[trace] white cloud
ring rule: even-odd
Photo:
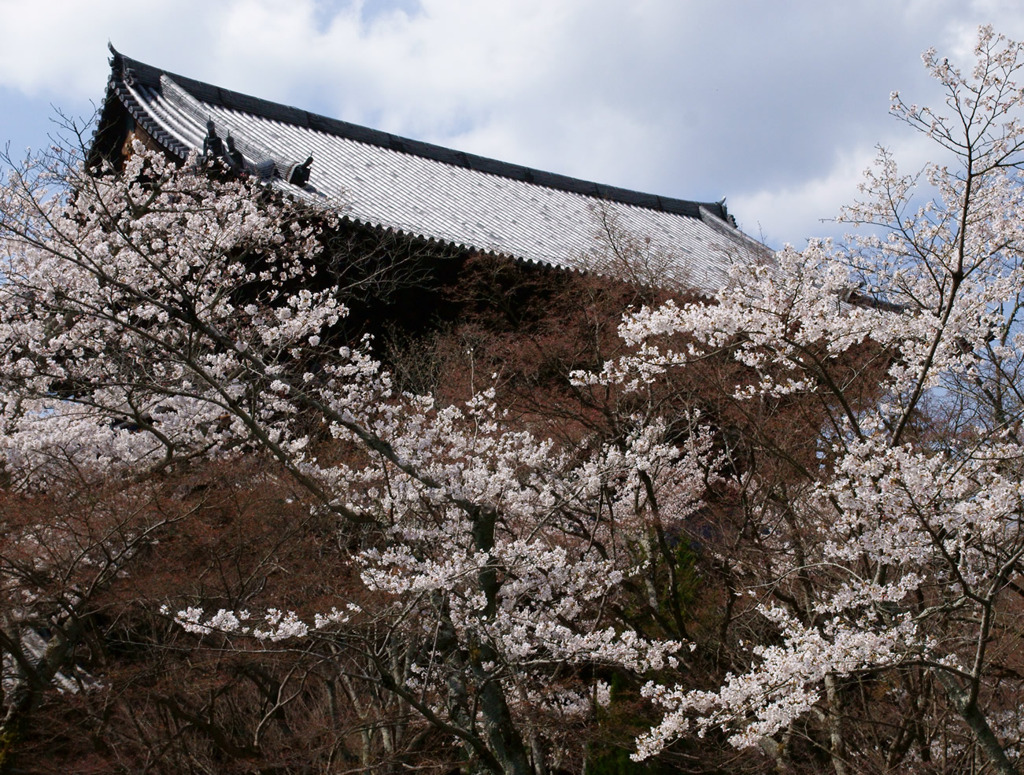
[[[740,227],[746,232],[764,240],[773,247],[780,248],[785,241],[801,248],[807,238],[833,236],[843,231],[833,223],[822,223],[837,216],[841,207],[855,197],[863,172],[871,163],[875,155],[875,149],[862,148],[840,153],[834,164],[820,175],[807,178],[794,185],[761,189],[729,199],[729,208],[738,214]]]
[[[188,30],[188,21],[213,16],[204,3],[188,0],[177,2],[149,2],[131,3],[124,0],[91,0],[87,4],[76,0],[49,0],[29,3],[22,0],[0,0],[0,14],[5,26],[4,44],[0,49],[0,84],[34,95],[44,93],[58,97],[77,99],[100,96],[108,71],[106,41],[121,38],[144,41],[153,55],[166,55]]]
[[[682,198],[717,199],[726,194],[742,223],[755,232],[758,220],[775,239],[797,241],[820,230],[817,218],[832,216],[865,149],[894,133],[886,114],[888,92],[897,87],[920,102],[934,97],[918,56],[927,45],[958,49],[971,43],[978,23],[994,19],[1002,29],[1024,37],[1024,10],[1008,0],[822,3],[817,0],[721,3],[710,0],[486,0],[220,0],[48,0],[44,3],[0,0],[7,35],[0,53],[0,86],[56,102],[101,98],[106,80],[108,38],[125,54],[184,75],[333,116],[515,162],[600,181]]]
[[[827,237],[840,240],[854,229],[850,225],[835,222],[843,206],[852,203],[861,196],[858,188],[866,170],[874,166],[880,147],[876,145],[840,150],[832,163],[818,175],[801,180],[798,184],[776,188],[764,188],[729,199],[730,209],[740,214],[740,226],[745,232],[763,239],[772,247],[780,248],[787,242],[799,248],[804,246],[807,239]],[[897,159],[900,174],[917,175],[929,161],[934,161],[931,144],[919,134],[892,135],[885,147]]]

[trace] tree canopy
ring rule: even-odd
[[[195,158],[180,167],[138,145],[124,170],[85,169],[71,153],[7,169],[0,192],[0,444],[5,479],[0,527],[0,649],[4,653],[0,773],[29,766],[13,757],[45,738],[33,719],[77,718],[91,724],[93,770],[326,772],[414,767],[538,775],[554,771],[761,771],[812,772],[1017,772],[1024,742],[1022,410],[1024,234],[1022,45],[982,28],[970,71],[927,51],[924,63],[946,92],[942,107],[918,107],[893,94],[893,115],[935,144],[940,161],[907,175],[885,149],[842,219],[861,230],[844,245],[816,241],[757,264],[740,264],[713,301],[596,277],[569,277],[480,257],[448,256],[468,278],[453,292],[433,258],[367,248],[345,223]],[[406,288],[429,282],[456,314],[361,339],[346,319],[371,293],[394,293],[398,276]],[[159,674],[187,663],[188,684],[169,687]],[[83,743],[63,738],[51,755],[85,757]],[[614,340],[608,334],[615,305],[631,302]],[[539,301],[562,305],[544,315],[521,308]]]

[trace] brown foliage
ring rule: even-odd
[[[255,457],[187,470],[168,470],[146,482],[125,481],[28,497],[4,494],[3,572],[12,583],[46,589],[45,624],[92,577],[89,593],[75,601],[76,638],[58,668],[79,682],[78,692],[58,691],[51,682],[37,692],[17,747],[19,771],[202,773],[446,770],[459,766],[461,754],[452,741],[385,689],[386,680],[401,679],[405,657],[371,618],[354,619],[342,635],[286,645],[187,633],[159,611],[201,604],[207,611],[288,608],[308,617],[345,601],[369,603],[353,569],[352,554],[374,538],[321,513],[274,465]],[[801,487],[808,467],[829,464],[812,441],[835,408],[806,399],[741,402],[731,396],[748,375],[722,355],[669,373],[657,392],[629,396],[615,389],[572,386],[567,376],[577,369],[596,369],[621,351],[617,330],[624,310],[666,300],[667,291],[481,255],[431,254],[421,247],[345,226],[333,238],[338,257],[356,249],[371,257],[360,267],[327,267],[347,279],[353,315],[336,334],[346,340],[373,333],[375,350],[392,371],[399,387],[455,403],[492,384],[512,423],[570,443],[590,433],[611,441],[624,437],[634,412],[679,419],[694,407],[715,428],[721,478],[709,471],[707,506],[670,534],[652,522],[647,550],[655,557],[646,576],[633,579],[633,602],[614,612],[643,634],[684,638],[698,644],[682,677],[696,686],[717,685],[726,671],[743,669],[739,640],[764,640],[763,625],[736,592],[750,564],[771,563],[777,547],[766,527],[787,487]],[[562,729],[565,770],[579,773],[586,758],[625,750],[646,721],[634,687],[624,685],[607,716],[597,726]],[[757,772],[767,761],[755,755],[738,756],[719,736],[696,748],[682,743],[664,757],[679,772]],[[16,526],[58,525],[65,538],[42,545],[54,572],[36,581],[33,563],[39,554],[12,541]],[[859,361],[830,364],[828,376],[849,386],[870,385],[878,355],[866,347]],[[117,542],[133,546],[98,583],[93,568],[57,546],[76,545],[108,556]],[[789,741],[788,760],[815,763],[822,732],[811,721]],[[320,459],[344,459],[354,452],[325,442]],[[691,431],[681,419],[669,431],[680,441]],[[753,470],[767,487],[745,490]],[[797,580],[777,594],[800,594]],[[401,276],[386,276],[397,265]]]

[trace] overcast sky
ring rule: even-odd
[[[889,94],[896,89],[916,103],[936,99],[919,56],[930,45],[954,61],[967,62],[979,23],[990,23],[1011,37],[1024,38],[1024,2],[1005,0],[380,0],[0,0],[0,143],[9,141],[13,152],[46,145],[54,105],[75,116],[88,116],[103,97],[109,67],[107,41],[132,58],[218,85],[387,131],[533,167],[652,193],[690,199],[727,200],[742,229],[776,247],[837,231],[826,220],[855,195],[857,180],[881,143],[895,150],[909,169],[930,158],[922,140],[888,116]]]

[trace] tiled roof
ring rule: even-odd
[[[580,271],[609,271],[600,262],[602,222],[614,224],[615,232],[631,237],[657,258],[657,266],[667,281],[707,292],[721,286],[729,262],[756,259],[766,248],[737,230],[722,203],[698,203],[639,193],[501,162],[400,137],[233,92],[155,68],[114,52],[107,104],[118,101],[145,131],[168,151],[182,158],[203,148],[209,120],[221,138],[231,137],[249,165],[257,168],[284,189],[335,208],[353,220],[467,248]],[[307,184],[300,187],[286,182],[293,167],[312,155],[312,171]]]

